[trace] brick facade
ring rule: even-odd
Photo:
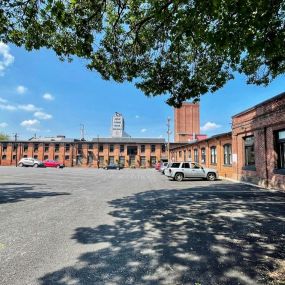
[[[177,142],[187,142],[192,139],[194,134],[195,135],[200,134],[200,108],[199,104],[195,104],[186,102],[184,102],[180,108],[178,108],[174,109],[174,141]]]
[[[110,162],[118,163],[124,161],[124,167],[153,167],[154,163],[166,158],[167,156],[165,143],[161,142],[142,143],[102,142],[97,143],[93,142],[54,142],[40,141],[34,142],[25,141],[11,142],[0,142],[0,166],[7,166],[16,165],[16,161],[18,161],[23,157],[32,157],[41,160],[52,159],[63,163],[68,167],[72,167],[76,166],[81,167],[95,167],[95,168],[104,166]],[[128,154],[128,148],[130,146],[137,149],[137,153],[133,155]],[[99,149],[101,145],[103,149]],[[101,158],[101,162],[99,163],[100,158]],[[122,146],[124,149],[122,152]]]
[[[233,173],[231,152],[229,153],[230,161],[224,161],[224,150],[225,146],[230,146],[230,150],[231,148],[232,140],[231,133],[225,133],[204,140],[191,143],[187,144],[183,146],[172,148],[170,156],[173,161],[189,161],[196,162],[203,166],[203,167],[216,169],[221,177],[229,178],[233,178]],[[215,150],[211,156],[212,148]]]
[[[233,162],[234,174],[234,179],[250,182],[269,188],[277,188],[285,190],[285,169],[279,169],[277,163],[278,155],[278,151],[276,143],[276,135],[278,131],[285,130],[285,93],[283,93],[232,117],[233,148],[233,152],[237,159]],[[245,142],[245,138],[253,135],[254,142],[255,165],[246,166]]]

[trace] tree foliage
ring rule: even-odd
[[[0,133],[0,141],[4,141],[9,140],[9,136],[2,133]]]
[[[148,96],[169,94],[168,104],[178,106],[186,99],[199,100],[199,97],[207,92],[214,92],[220,88],[238,72],[246,74],[248,83],[259,84],[266,84],[285,71],[285,0],[132,0],[1,0],[0,9],[0,40],[22,46],[29,50],[45,47],[54,50],[59,57],[71,59],[74,55],[88,60],[88,68],[99,72],[104,79],[113,79],[119,82],[132,81]]]

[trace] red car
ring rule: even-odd
[[[63,168],[64,166],[65,165],[57,161],[53,160],[46,160],[44,161],[43,162],[45,167],[50,167],[59,168]]]
[[[155,169],[158,170],[160,170],[160,164],[162,163],[158,162],[155,164]]]

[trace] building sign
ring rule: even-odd
[[[112,119],[112,137],[121,137],[123,136],[124,126],[124,121],[123,116],[119,113],[116,112]]]

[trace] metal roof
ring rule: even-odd
[[[163,144],[166,143],[165,139],[161,138],[135,138],[127,137],[123,137],[121,138],[95,138],[91,141],[93,142],[106,143],[147,143],[145,144],[152,143],[159,143]]]

